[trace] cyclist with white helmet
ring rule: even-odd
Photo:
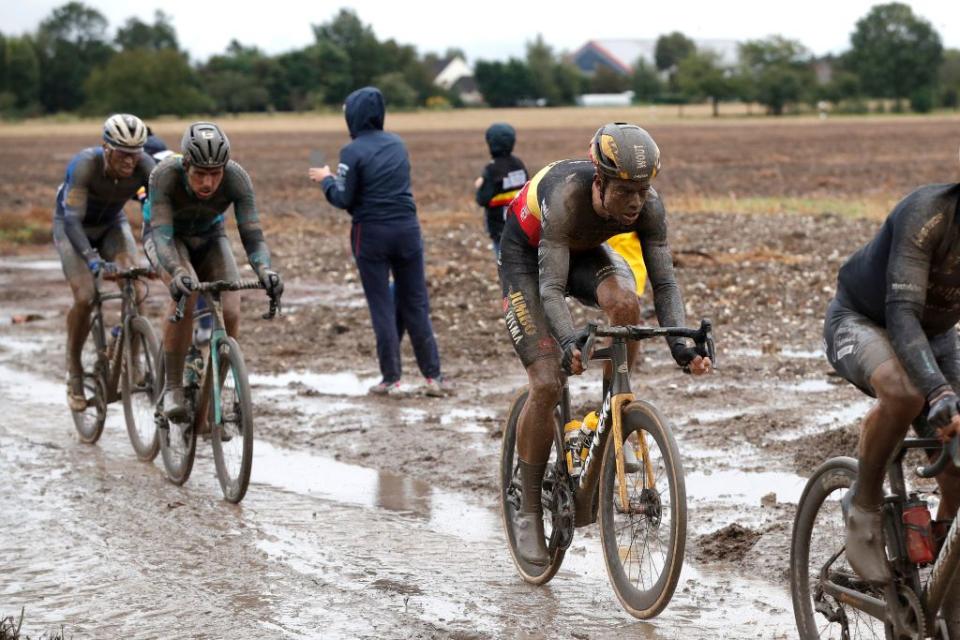
[[[61,259],[63,270],[72,290],[74,302],[67,316],[67,346],[68,402],[73,411],[83,411],[86,405],[82,374],[81,355],[84,340],[89,331],[90,315],[95,294],[95,278],[104,267],[114,263],[122,267],[135,267],[136,245],[123,207],[147,182],[156,163],[142,150],[147,138],[147,130],[141,119],[129,114],[114,114],[103,123],[103,145],[85,149],[73,157],[67,167],[65,177],[57,192],[53,230],[53,239]]]
[[[612,324],[637,324],[640,320],[640,309],[633,276],[625,261],[605,244],[610,237],[633,230],[639,237],[653,289],[658,320],[664,327],[685,325],[684,305],[675,278],[667,236],[666,213],[660,197],[651,184],[660,168],[660,151],[651,136],[639,126],[615,122],[599,128],[590,144],[590,160],[564,160],[552,163],[533,176],[511,203],[501,240],[500,271],[506,325],[510,339],[527,372],[529,395],[519,418],[517,445],[522,486],[520,510],[508,514],[520,555],[530,564],[547,565],[540,489],[553,437],[553,413],[562,393],[563,373],[578,374],[583,371],[576,330],[564,296],[569,295],[604,310]],[[667,338],[675,362],[696,374],[708,372],[712,363],[681,338]],[[637,343],[631,343],[628,354],[632,363]]]
[[[261,228],[250,177],[238,163],[230,159],[229,139],[215,123],[195,122],[188,127],[181,141],[181,155],[168,157],[159,165],[150,178],[148,206],[152,240],[144,246],[152,263],[162,266],[161,273],[170,288],[171,296],[177,301],[183,296],[196,296],[194,289],[199,281],[237,281],[239,273],[224,226],[224,213],[232,204],[242,243],[250,263],[271,298],[279,297],[283,290],[282,278],[272,269],[270,254]],[[165,414],[170,420],[181,421],[187,416],[182,386],[185,357],[191,341],[194,299],[185,306],[184,321],[177,323],[167,321],[163,337],[166,379],[163,403]],[[224,322],[229,335],[236,337],[239,329],[239,292],[230,291],[221,293]]]

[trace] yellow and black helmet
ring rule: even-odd
[[[590,157],[601,176],[628,180],[650,182],[660,170],[660,154],[658,146],[647,131],[635,125],[616,122],[607,124],[599,128],[592,138],[590,146]]]

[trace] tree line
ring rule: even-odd
[[[275,56],[233,40],[225,51],[201,63],[192,62],[179,41],[169,16],[157,10],[152,23],[130,17],[110,38],[107,18],[94,8],[74,0],[51,11],[34,32],[17,36],[0,33],[0,114],[11,118],[66,112],[95,114],[125,110],[146,117],[169,114],[299,111],[338,106],[351,90],[371,83],[381,88],[393,108],[462,106],[460,95],[432,83],[442,62],[462,51],[420,54],[415,46],[379,38],[353,11],[342,9],[326,23],[312,26],[313,43]],[[531,104],[569,105],[582,94],[633,91],[635,102],[680,104],[711,101],[717,114],[720,102],[731,100],[763,104],[770,114],[780,114],[793,105],[828,100],[849,111],[865,110],[868,98],[893,99],[894,108],[926,112],[936,107],[957,108],[960,101],[960,50],[944,50],[940,36],[928,21],[915,15],[909,6],[895,2],[875,6],[856,24],[846,53],[817,60],[801,43],[778,36],[738,44],[738,62],[729,65],[711,50],[699,50],[691,39],[678,31],[657,38],[654,61],[636,60],[629,75],[603,67],[587,75],[539,36],[527,44],[525,58],[475,62],[475,82],[487,105],[497,107]]]

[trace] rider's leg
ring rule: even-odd
[[[597,299],[600,307],[606,314],[611,324],[616,325],[627,325],[640,323],[641,317],[641,310],[633,281],[621,276],[615,276],[604,279],[597,287]],[[630,340],[627,344],[628,360],[632,367],[640,342]],[[609,372],[605,370],[605,377],[609,377]]]
[[[521,510],[514,515],[513,524],[518,553],[524,559],[534,565],[544,566],[550,561],[545,541],[541,495],[543,478],[554,436],[554,411],[560,399],[562,387],[562,377],[559,359],[555,355],[537,359],[527,369],[529,384],[529,396],[518,418],[517,445],[521,483]]]
[[[86,263],[70,242],[63,230],[61,223],[55,221],[53,234],[56,247],[60,255],[63,271],[72,290],[73,304],[68,312],[66,321],[67,337],[66,362],[68,374],[68,400],[73,410],[82,411],[86,404],[83,383],[83,374],[81,360],[82,349],[91,325],[91,314],[96,290],[94,278]]]
[[[163,344],[164,354],[165,379],[163,400],[164,412],[169,419],[181,421],[187,418],[187,411],[183,390],[183,376],[186,354],[192,339],[192,319],[197,297],[196,292],[190,296],[184,306],[183,318],[174,324],[171,320],[177,308],[177,302],[171,299],[167,311],[167,319],[164,324]],[[195,281],[199,281],[191,262],[191,255],[185,244],[179,240],[174,240],[179,259],[179,265],[186,269]],[[165,285],[169,288],[172,277],[166,270],[160,269],[160,275]]]

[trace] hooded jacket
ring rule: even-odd
[[[350,93],[345,102],[345,117],[352,141],[341,150],[336,176],[329,176],[320,183],[327,199],[333,206],[349,211],[354,223],[370,222],[379,223],[403,221],[416,221],[416,208],[411,189],[409,156],[403,140],[395,134],[383,131],[385,105],[382,93],[376,87],[366,87]]]

